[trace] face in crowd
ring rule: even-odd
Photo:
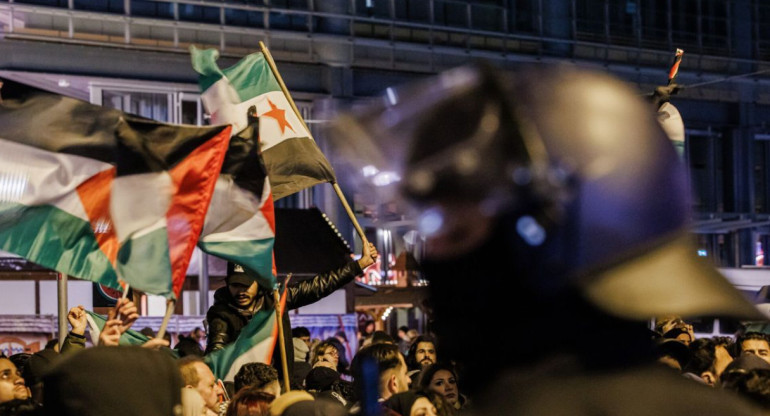
[[[433,342],[419,342],[416,349],[415,354],[415,358],[416,362],[420,364],[423,369],[435,363],[437,358],[435,348]]]
[[[21,376],[20,372],[13,363],[8,358],[0,358],[0,403],[7,402],[16,399],[26,399],[30,397],[30,393],[25,385],[25,381]]]
[[[227,286],[232,297],[238,306],[242,308],[248,307],[253,303],[258,291],[258,285],[256,281],[251,283],[251,285],[247,285],[243,283],[237,282],[228,283]]]
[[[431,380],[429,386],[430,390],[443,396],[450,405],[455,406],[459,400],[458,393],[457,382],[455,376],[449,371],[443,370],[436,371]]]
[[[743,352],[756,355],[766,361],[770,363],[770,344],[768,341],[761,339],[745,339],[741,344],[741,349]]]
[[[217,382],[216,378],[208,366],[202,362],[194,363],[199,378],[199,382],[195,387],[203,399],[207,407],[212,410],[218,412],[219,395],[223,393]]]

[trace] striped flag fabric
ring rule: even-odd
[[[117,169],[110,204],[116,235],[120,245],[117,262],[119,275],[131,286],[144,292],[174,298],[180,295],[192,253],[198,240],[230,139],[231,126],[202,127],[173,125],[124,116],[119,122],[116,131],[118,142],[116,157]]]
[[[2,94],[3,100],[0,104],[0,243],[0,249],[17,254],[45,267],[73,276],[98,282],[120,290],[115,266],[118,248],[109,210],[109,200],[111,185],[115,175],[114,156],[115,141],[114,130],[121,115],[120,111],[107,109],[69,98],[32,89],[21,84],[3,80]]]
[[[230,126],[200,128],[151,122],[78,100],[30,88],[21,84],[3,81],[0,117],[0,249],[17,254],[50,269],[120,289],[119,276],[139,290],[169,297],[178,295],[191,254],[197,240],[230,137]]]
[[[256,279],[259,285],[264,288],[274,288],[276,284],[273,251],[275,235],[275,219],[273,202],[270,185],[259,149],[258,128],[255,120],[251,125],[230,139],[229,147],[219,176],[216,183],[211,203],[198,244],[203,251],[243,266],[245,272]]]
[[[222,70],[217,63],[219,52],[214,49],[200,50],[191,45],[190,49],[193,68],[199,73],[199,84],[202,94],[201,99],[214,124],[232,124],[234,134],[248,127],[248,113],[252,107],[259,119],[259,134],[263,156],[272,188],[272,195],[276,200],[317,184],[325,182],[336,182],[333,169],[298,116],[294,112],[266,58],[261,52],[250,54],[231,67]]]
[[[104,316],[95,313],[91,311],[86,310],[87,315],[86,317],[90,330],[91,340],[94,345],[97,345],[99,336],[105,325],[107,320]],[[129,329],[122,334],[119,340],[119,345],[135,345],[140,346],[150,340],[150,338],[139,332],[131,329]]]
[[[222,349],[205,355],[204,360],[216,377],[225,381],[234,381],[234,377],[243,365],[252,362],[258,362],[270,364],[278,337],[278,325],[275,308],[259,310],[244,328],[236,340]],[[283,290],[279,306],[282,314],[285,307],[287,291]]]

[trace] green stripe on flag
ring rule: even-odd
[[[272,273],[272,256],[274,244],[274,238],[249,241],[235,241],[213,242],[199,241],[198,246],[206,253],[211,254],[242,266],[249,275],[254,276],[261,287],[268,288],[272,288],[277,284],[275,278]]]
[[[172,286],[170,257],[168,252],[169,246],[166,226],[141,236],[132,238],[122,244],[117,257],[121,277],[132,287],[141,291],[170,298],[175,298]]]
[[[259,52],[248,55],[232,66],[223,70],[216,63],[220,53],[214,49],[201,50],[191,46],[190,48],[193,68],[202,75],[199,80],[201,91],[205,91],[222,78],[226,78],[238,94],[242,103],[243,102],[269,91],[281,91],[280,86],[272,73],[268,63],[263,54]]]
[[[150,340],[150,338],[139,332],[130,329],[121,335],[119,341],[119,345],[138,345],[140,346]],[[99,331],[102,331],[106,322],[106,318],[103,316],[90,311],[86,311],[96,324]]]
[[[82,219],[56,207],[50,205],[28,206],[16,203],[0,202],[0,249],[17,254],[37,264],[72,276],[97,282],[116,289],[120,289],[115,271],[106,256],[100,249],[90,224]]]
[[[233,381],[234,376],[243,364],[251,362],[258,362],[269,363],[276,340],[276,318],[274,309],[258,311],[244,328],[235,342],[220,350],[215,351],[205,356],[204,360],[217,378],[226,381]]]

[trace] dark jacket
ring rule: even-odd
[[[274,299],[271,291],[260,288],[255,300],[257,307],[254,311],[248,311],[236,307],[227,287],[217,289],[214,296],[214,303],[207,312],[208,332],[206,354],[215,351],[236,340],[242,329],[257,311],[266,308],[273,308]],[[362,273],[357,261],[352,261],[341,268],[317,275],[313,278],[288,287],[287,304],[283,314],[283,333],[286,344],[287,359],[290,375],[293,367],[294,355],[288,310],[297,308],[311,304],[329,295],[349,282]],[[273,364],[281,375],[280,347],[276,346],[273,360]]]

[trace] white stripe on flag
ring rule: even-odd
[[[223,242],[266,239],[275,237],[272,229],[260,210],[264,200],[269,196],[270,190],[269,183],[266,178],[263,190],[262,201],[257,201],[253,194],[237,186],[230,175],[219,175],[201,236],[201,242]]]
[[[224,381],[233,381],[234,377],[243,365],[252,362],[268,363],[270,358],[269,355],[273,347],[274,340],[271,336],[266,339],[261,341],[250,348],[236,358],[233,362],[229,370],[224,379]]]
[[[52,205],[87,222],[89,219],[76,190],[79,185],[98,173],[113,168],[110,164],[84,157],[48,151],[6,140],[0,138],[0,194],[0,202],[13,202],[29,206]]]
[[[110,209],[118,241],[122,243],[129,237],[136,238],[158,229],[166,226],[166,214],[169,208],[175,187],[169,174],[165,171],[156,173],[136,174],[117,177],[113,183],[113,189],[111,194]]]

